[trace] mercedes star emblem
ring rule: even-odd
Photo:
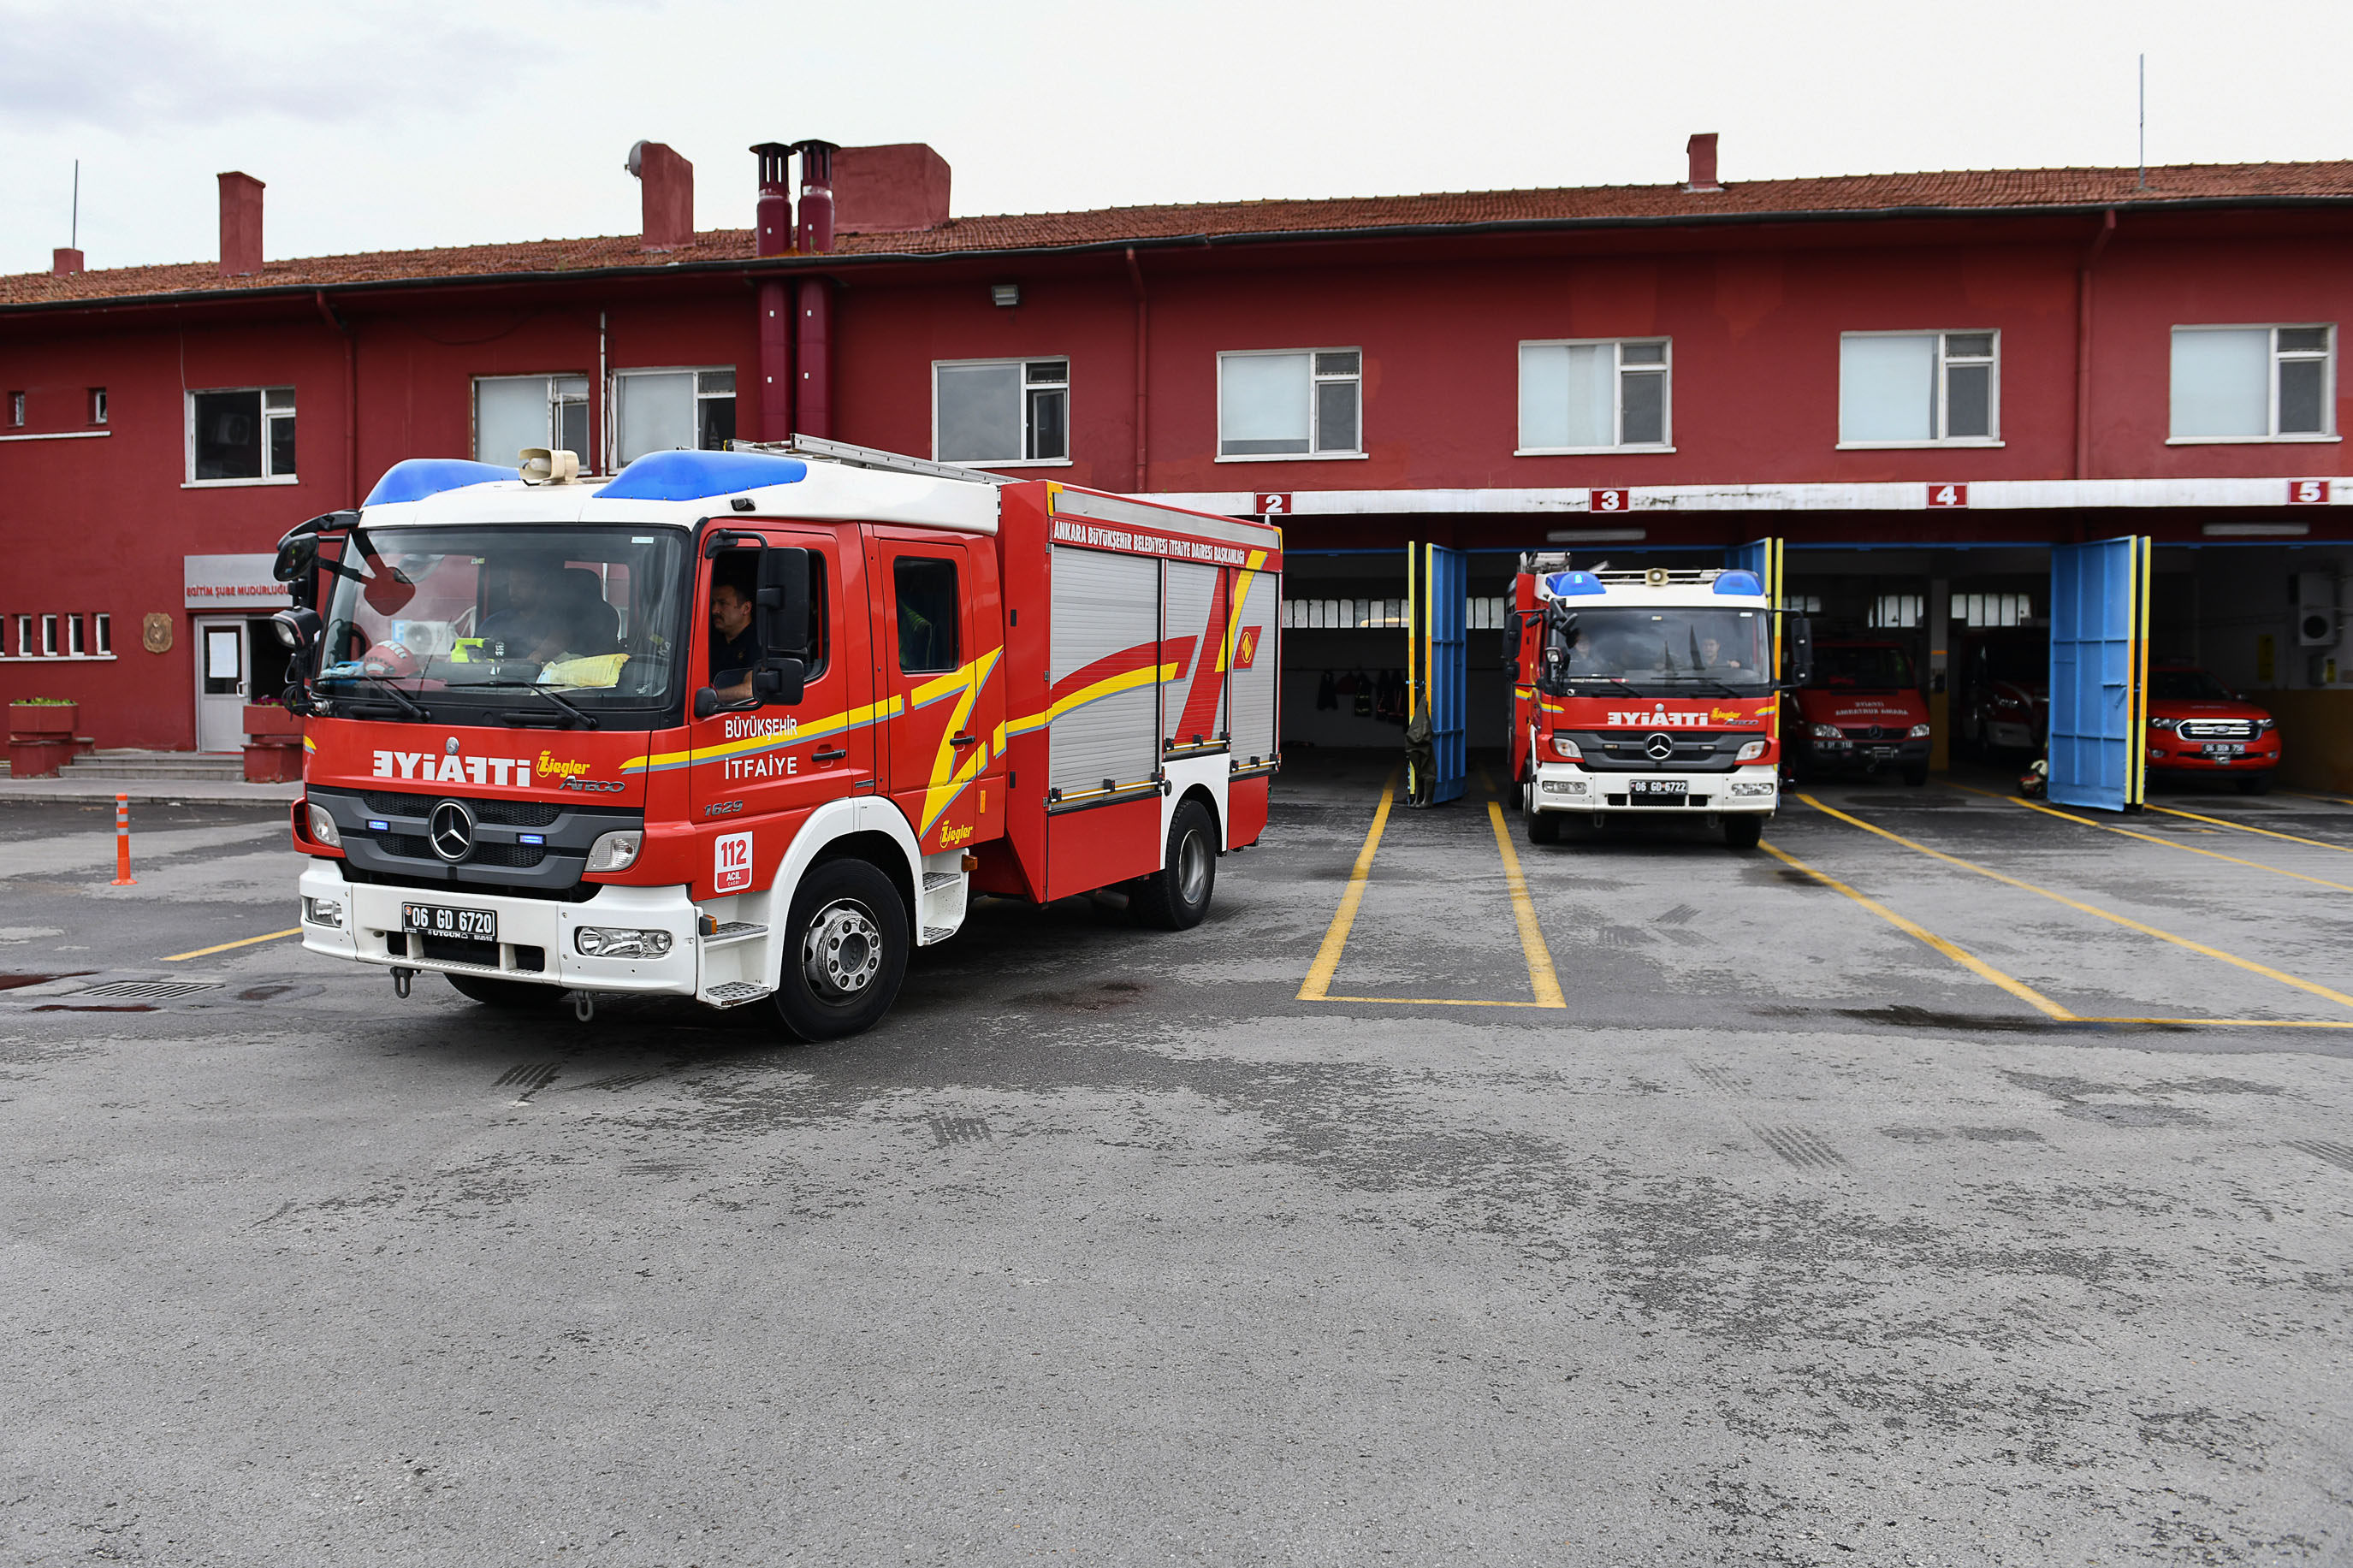
[[[1656,761],[1667,760],[1673,752],[1674,743],[1672,736],[1662,732],[1648,735],[1643,744],[1645,754]]]
[[[459,801],[444,801],[436,806],[429,820],[429,842],[436,854],[446,861],[456,863],[468,858],[474,850],[474,819],[470,810]]]
[[[453,756],[458,755],[460,748],[459,738],[452,736],[448,738],[445,743],[445,754]]]

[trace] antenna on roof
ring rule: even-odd
[[[72,205],[69,230],[69,247],[78,249],[79,158],[74,160]]]
[[[2146,53],[2138,55],[2138,82],[2139,102],[2138,129],[2138,178],[2137,188],[2145,191],[2147,187],[2146,137]]]

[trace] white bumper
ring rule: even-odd
[[[590,992],[697,995],[701,958],[697,907],[688,900],[684,886],[649,888],[606,886],[582,903],[480,894],[470,890],[348,883],[337,861],[315,858],[298,881],[303,944],[308,951],[380,966],[471,974]],[[494,912],[497,918],[497,963],[481,963],[433,959],[410,953],[411,940],[402,930],[402,904],[421,903]],[[589,957],[579,952],[574,940],[578,927],[592,926],[667,931],[673,939],[669,952],[659,959]],[[343,923],[336,928],[311,918],[315,901],[338,907]]]
[[[1538,812],[1673,816],[1699,813],[1769,815],[1777,809],[1779,787],[1777,769],[1769,764],[1744,765],[1728,773],[1593,773],[1576,766],[1537,764],[1528,794],[1528,808]],[[1634,795],[1632,782],[1636,779],[1682,781],[1688,793],[1668,804]]]

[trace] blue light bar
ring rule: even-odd
[[[524,833],[518,835],[518,843],[525,845],[544,845],[545,839],[543,835]]]
[[[1604,594],[1606,590],[1598,576],[1593,572],[1571,570],[1550,574],[1545,580],[1546,590],[1555,597]]]
[[[1764,592],[1762,583],[1756,574],[1746,570],[1732,570],[1722,573],[1715,581],[1712,591],[1716,595],[1761,596]]]
[[[364,502],[368,506],[414,501],[450,489],[519,479],[519,469],[462,459],[421,458],[402,460],[386,470]]]
[[[807,465],[803,459],[763,453],[691,450],[665,450],[647,454],[629,464],[617,477],[595,493],[600,499],[691,500],[734,493],[763,487],[800,482],[807,475]]]
[[[370,830],[381,833],[388,831],[388,821],[377,819],[369,819],[366,825]]]

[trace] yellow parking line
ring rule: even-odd
[[[2352,854],[2353,847],[2253,826],[2248,825],[2156,805],[2150,804],[2145,809],[2245,832]]]
[[[2168,847],[2258,869],[2339,890],[2353,892],[2353,884],[2341,883],[2188,845],[2104,823],[2086,819],[2041,804],[1955,784],[1954,788],[1996,799],[2073,823],[2114,833]]]
[[[1516,925],[1537,1006],[1565,1009],[1566,1004],[1551,961],[1500,805],[1490,800],[1487,809],[1504,867]]]
[[[2353,1022],[2257,1019],[2132,1017],[2080,1017],[2074,1022],[2107,1025],[2141,1025],[2263,1028],[2353,1029]]]
[[[1797,797],[1819,811],[1922,854],[2005,884],[2054,900],[2076,910],[2162,940],[2353,1009],[2353,996],[2348,994],[2038,886],[1930,847],[1823,805],[1811,795],[1800,793]]]
[[[2276,793],[2297,798],[2329,804],[2353,805],[2353,798],[2316,795],[2297,791],[2276,791]]]
[[[1341,995],[1324,995],[1310,999],[1338,1002],[1388,1005],[1526,1008],[1565,1007],[1564,1002],[1381,997]]]
[[[2075,1015],[2015,978],[2000,971],[1863,894],[1767,843],[1760,846],[1770,856],[1840,892],[1908,935],[2058,1021],[2081,1022]]]
[[[1365,892],[1369,872],[1395,797],[1395,773],[1387,780],[1372,824],[1355,863],[1336,912],[1298,995],[1297,1000],[1328,1000],[1328,992]]]
[[[300,927],[220,944],[166,957],[162,962],[177,962],[209,955],[300,934]]]

